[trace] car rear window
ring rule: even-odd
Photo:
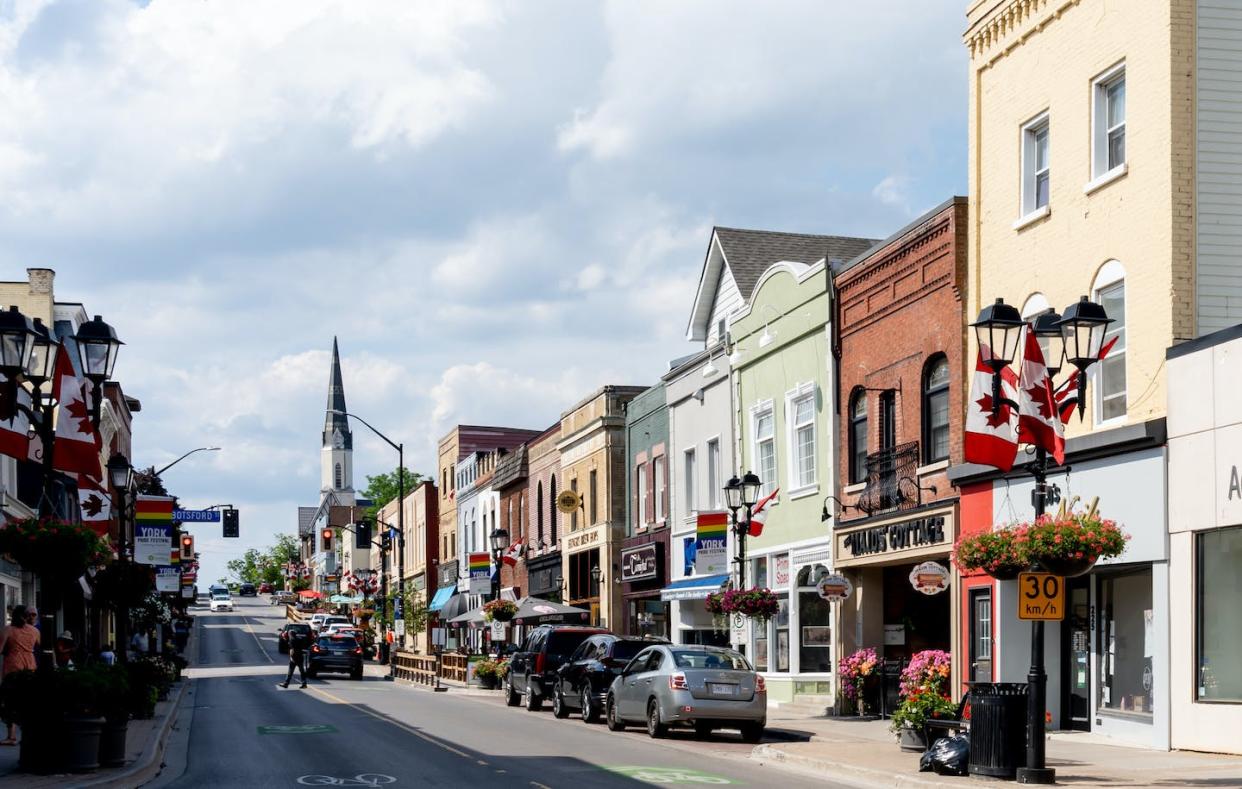
[[[722,669],[751,670],[751,666],[742,655],[731,650],[719,649],[676,649],[672,651],[677,667],[684,669]]]
[[[324,637],[319,639],[320,646],[334,646],[339,647],[343,646],[348,647],[356,647],[357,643],[352,637],[342,636],[335,636],[331,637]]]
[[[552,654],[569,655],[584,641],[596,633],[572,631],[568,632],[552,632],[548,639],[546,651]]]
[[[636,641],[617,641],[612,645],[611,652],[611,657],[617,659],[629,660],[635,656],[650,644],[646,642]]]

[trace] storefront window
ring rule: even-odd
[[[772,625],[775,632],[776,650],[775,660],[776,664],[775,671],[780,672],[790,672],[790,655],[789,600],[788,595],[781,595],[777,614]]]
[[[1237,613],[1238,601],[1242,599],[1242,528],[1236,527],[1197,534],[1198,565],[1196,599],[1198,626],[1198,700],[1242,702],[1242,628],[1242,619]]]
[[[1155,646],[1152,597],[1152,573],[1150,567],[1136,572],[1102,577],[1100,581],[1100,620],[1099,647],[1101,651],[1100,668],[1099,705],[1101,709],[1150,715],[1153,679],[1152,657]]]
[[[758,588],[768,588],[768,562],[767,557],[762,557],[754,560],[753,576],[754,578],[754,586]]]
[[[755,667],[757,671],[765,672],[769,670],[768,651],[768,629],[769,623],[754,624],[755,643],[754,654],[754,659]]]
[[[797,575],[798,595],[798,632],[799,672],[832,672],[831,604],[820,597],[814,585],[827,570],[821,564],[813,567],[803,567]]]

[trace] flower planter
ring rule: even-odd
[[[482,689],[492,690],[498,687],[497,681],[495,677],[491,675],[487,675],[481,676],[476,674],[479,684]]]
[[[104,767],[118,767],[124,765],[126,758],[126,741],[128,721],[125,717],[113,720],[106,720],[101,732],[98,757],[100,765]]]
[[[1084,558],[1080,559],[1069,557],[1050,557],[1046,556],[1040,559],[1040,563],[1047,571],[1059,576],[1074,577],[1082,575],[1090,571],[1095,564],[1095,560]]]
[[[88,772],[99,768],[99,758],[101,734],[105,721],[102,717],[71,717],[66,719],[65,730],[66,734],[62,754],[64,768],[71,772]]]
[[[922,752],[926,750],[926,741],[924,732],[913,727],[907,724],[902,726],[898,733],[898,740],[899,746],[902,751],[913,752]]]
[[[1021,572],[1026,570],[1026,566],[1012,565],[998,567],[993,570],[987,571],[988,575],[997,580],[1003,581],[1016,580]]]

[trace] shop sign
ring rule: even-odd
[[[658,552],[658,543],[652,543],[632,548],[626,549],[621,552],[621,580],[627,583],[658,578],[659,573]]]
[[[788,554],[781,554],[775,557],[774,564],[774,581],[773,588],[788,588],[790,580],[790,563]]]
[[[600,532],[596,529],[567,538],[567,550],[571,550],[583,547],[599,542],[600,538]]]
[[[845,600],[852,594],[853,588],[852,584],[845,576],[838,574],[832,574],[821,579],[817,585],[817,592],[822,599],[831,602],[839,602]]]
[[[936,562],[928,561],[918,565],[910,572],[909,579],[914,589],[927,595],[934,595],[944,591],[948,588],[950,577],[950,570]]]
[[[844,536],[843,547],[853,557],[857,557],[892,551],[900,551],[923,546],[932,546],[945,542],[945,516],[939,515],[877,527],[860,529]]]

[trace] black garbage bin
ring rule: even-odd
[[[1013,779],[1019,766],[1024,762],[1027,715],[1027,685],[1023,683],[970,683],[970,742],[969,773],[975,775]]]

